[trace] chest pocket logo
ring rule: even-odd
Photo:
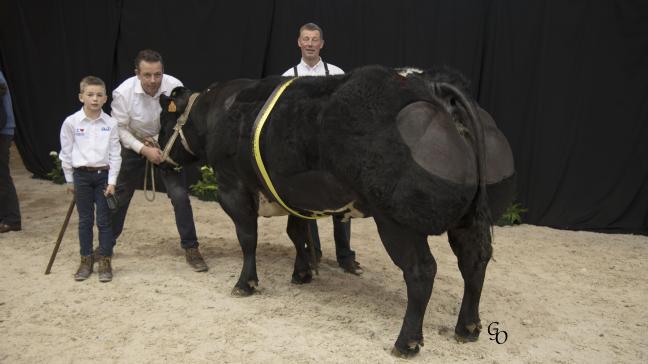
[[[85,136],[85,128],[76,128],[75,131],[75,136]]]

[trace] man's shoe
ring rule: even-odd
[[[1,224],[0,225],[0,233],[5,233],[11,231],[21,231],[21,225],[20,223],[18,224],[11,225],[3,223]]]
[[[89,277],[93,270],[93,258],[91,254],[87,256],[81,256],[80,264],[78,269],[74,276],[76,281],[81,281],[85,280]]]
[[[111,263],[111,257],[105,256],[100,256],[98,264],[99,264],[98,269],[98,274],[100,283],[101,282],[109,282],[111,281],[113,277]]]
[[[189,248],[185,249],[185,254],[187,263],[192,267],[195,272],[204,272],[208,270],[208,266],[206,264],[197,247]]]
[[[363,273],[363,269],[361,268],[359,263],[353,259],[349,259],[345,261],[338,264],[342,267],[344,271],[355,275],[360,275]]]

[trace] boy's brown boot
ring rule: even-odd
[[[111,257],[105,256],[100,256],[99,259],[98,274],[100,283],[101,282],[109,282],[111,281],[113,276],[112,272],[111,261]]]
[[[87,256],[81,256],[80,264],[78,269],[74,276],[76,281],[83,281],[89,277],[93,270],[93,255]]]

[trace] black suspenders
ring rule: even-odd
[[[330,73],[329,72],[328,66],[326,62],[323,62],[323,63],[325,70],[325,75],[328,76],[329,76]],[[294,75],[296,78],[298,75],[297,66],[295,66],[293,67]]]

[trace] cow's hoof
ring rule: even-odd
[[[398,358],[405,358],[403,359],[411,358],[417,355],[420,351],[420,347],[424,343],[421,341],[420,343],[415,341],[411,341],[406,347],[401,348],[397,345],[394,346],[391,352],[392,355]]]
[[[310,271],[305,271],[307,272],[297,272],[293,273],[291,281],[294,284],[303,284],[310,283],[312,280],[312,275]]]
[[[248,287],[247,289],[236,286],[232,289],[231,295],[237,297],[247,297],[252,295],[255,291],[254,287]]]
[[[455,329],[455,339],[459,342],[474,342],[478,340],[482,327],[480,323],[471,323],[464,326],[457,326]]]

